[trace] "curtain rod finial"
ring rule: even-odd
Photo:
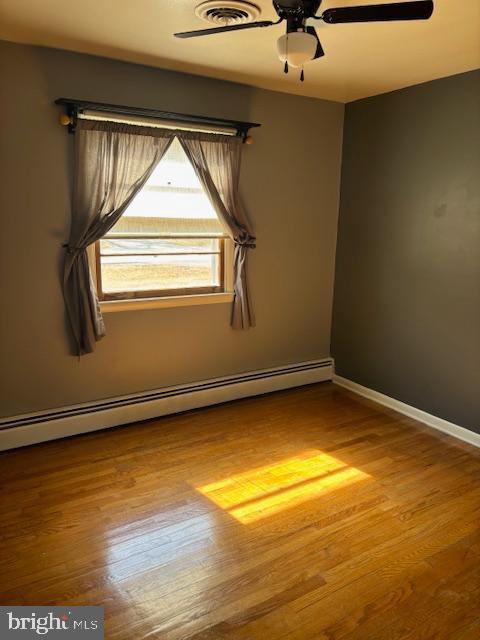
[[[254,143],[254,138],[251,136],[249,135],[245,137],[244,143],[248,145],[253,145]]]
[[[73,123],[73,118],[71,115],[65,114],[60,114],[59,121],[62,126],[66,126],[74,124]]]

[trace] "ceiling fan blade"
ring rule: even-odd
[[[213,34],[232,31],[262,27],[266,27],[274,25],[275,23],[271,21],[258,21],[256,22],[218,27],[206,29],[185,32],[175,33],[174,36],[178,38],[189,38]]]
[[[408,20],[417,20],[430,18],[433,12],[434,7],[433,0],[421,0],[410,2],[399,2],[386,4],[331,8],[326,10],[321,17],[323,21],[330,24],[358,22]]]
[[[316,59],[321,57],[325,55],[324,51],[321,44],[316,31],[314,27],[312,26],[307,26],[306,28],[306,32],[312,35],[316,38],[317,42],[317,48],[314,56],[313,59]]]

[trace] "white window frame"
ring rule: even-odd
[[[224,291],[216,293],[171,295],[173,296],[163,295],[161,297],[133,298],[118,300],[100,300],[100,308],[102,313],[119,312],[147,309],[164,308],[182,306],[192,306],[208,304],[231,303],[234,297],[233,286],[233,273],[234,243],[228,236],[224,241],[223,267],[224,273]],[[97,260],[95,243],[88,248],[89,263],[93,281],[96,287],[97,279]]]

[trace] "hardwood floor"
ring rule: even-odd
[[[0,604],[104,604],[107,639],[139,639],[345,640],[480,639],[480,451],[353,395],[329,382],[9,452],[0,455],[2,560]]]

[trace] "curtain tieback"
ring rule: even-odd
[[[74,255],[85,249],[85,247],[81,246],[72,246],[67,243],[62,245],[63,248],[65,248],[68,254],[72,254]]]
[[[246,237],[242,238],[235,239],[234,242],[235,245],[253,249],[256,248],[256,238],[252,236],[247,235]]]

